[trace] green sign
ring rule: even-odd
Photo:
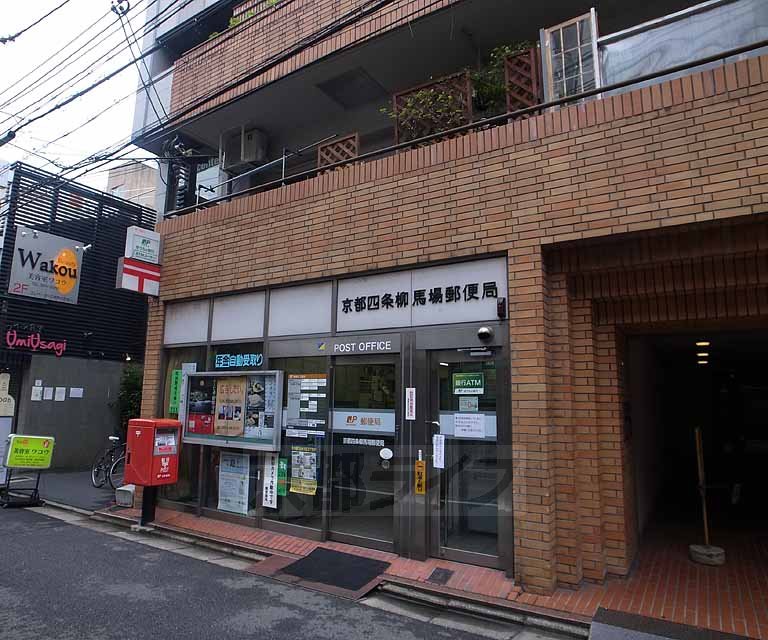
[[[15,434],[9,436],[5,467],[15,469],[49,469],[51,462],[55,441],[53,437],[39,436],[31,436]]]
[[[484,395],[484,373],[453,373],[452,378],[454,395]]]
[[[182,370],[178,369],[172,371],[170,386],[170,390],[169,407],[168,412],[171,414],[179,414],[179,408],[182,380]]]
[[[287,458],[278,458],[277,483],[277,496],[287,496]]]

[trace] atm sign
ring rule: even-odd
[[[454,395],[484,395],[484,373],[453,373],[452,378]]]

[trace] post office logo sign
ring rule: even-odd
[[[79,289],[83,250],[80,242],[18,225],[16,236],[8,292],[11,294],[77,305]]]

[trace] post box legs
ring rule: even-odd
[[[140,526],[146,526],[154,521],[157,501],[157,487],[151,486],[146,486],[143,491],[142,508],[140,522]]]

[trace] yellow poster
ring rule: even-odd
[[[246,377],[228,377],[218,379],[216,389],[216,411],[214,429],[216,435],[231,437],[240,437],[244,435],[244,414],[246,383]]]
[[[290,492],[308,495],[315,495],[317,490],[317,467],[318,463],[317,448],[313,446],[293,446],[291,449],[291,467]]]

